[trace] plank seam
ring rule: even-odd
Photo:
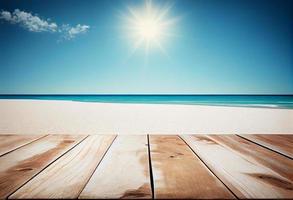
[[[16,148],[9,151],[1,155],[0,156],[1,157],[8,154],[9,153],[10,153],[21,148],[34,142],[38,140],[48,136],[48,134],[46,135],[44,135],[41,137],[34,139],[31,141],[27,143],[25,143],[17,147]]]
[[[293,158],[291,158],[291,157],[287,155],[282,153],[282,152],[277,151],[266,146],[252,140],[244,137],[240,135],[236,134],[236,136],[237,136],[252,143],[257,145],[261,147],[271,151],[285,157],[291,159],[289,160],[293,160]]]
[[[148,150],[149,163],[150,179],[151,189],[152,195],[152,199],[154,199],[154,187],[153,172],[152,167],[151,154],[150,145],[149,138],[149,134],[147,134]]]
[[[190,146],[179,134],[178,136],[189,148],[194,154],[203,164],[221,183],[227,188],[236,199],[239,199],[233,191],[218,177],[206,163],[201,158]]]
[[[47,168],[55,162],[60,158],[66,154],[74,148],[81,143],[87,138],[90,136],[88,134],[87,136],[83,138],[80,142],[77,143],[66,151],[51,162],[37,173],[30,178],[15,190],[9,194],[6,198],[7,199],[9,199],[11,195],[12,195],[21,188],[37,176]]]
[[[110,148],[116,139],[117,137],[117,135],[116,135],[112,142],[110,144],[107,149],[103,155],[95,168],[89,177],[87,181],[86,181],[84,185],[77,196],[77,199],[79,199],[80,195],[83,191],[89,182],[92,177],[96,171],[98,167],[103,160],[106,155],[108,152]]]

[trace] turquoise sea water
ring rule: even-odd
[[[189,104],[200,105],[229,106],[254,107],[281,108],[286,108],[293,109],[293,95],[0,95],[0,99],[26,99],[49,100],[65,100],[69,101],[92,102],[98,102],[121,103],[134,103],[157,104],[184,104],[191,105]]]

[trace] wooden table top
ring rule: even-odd
[[[0,199],[116,199],[120,198],[133,199],[226,199],[249,198],[266,198],[293,199],[293,135],[173,135],[57,135],[0,135]]]

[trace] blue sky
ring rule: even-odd
[[[135,8],[144,6],[145,1],[128,0],[98,1],[66,1],[36,0],[18,1],[12,0],[6,1],[0,0],[0,94],[147,94],[280,94],[293,94],[293,2],[278,0],[274,1],[242,0],[216,0],[152,1],[152,7],[161,8],[165,5],[172,5],[165,20],[176,19],[166,31],[173,34],[165,38],[162,44],[165,53],[155,46],[150,48],[146,56],[144,48],[140,47],[134,51],[133,38],[129,37],[129,30],[125,27],[125,20],[122,16],[129,15],[129,7]]]

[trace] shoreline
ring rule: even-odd
[[[87,134],[194,134],[198,133],[221,134],[233,134],[237,133],[241,134],[254,133],[272,134],[277,133],[293,133],[293,109],[277,108],[245,107],[219,106],[171,104],[153,104],[131,103],[112,103],[90,102],[83,102],[63,100],[31,100],[27,99],[21,100],[17,99],[9,100],[0,99],[0,134]]]
[[[268,108],[287,109],[293,109],[293,95],[243,95],[239,94],[235,95],[193,95],[195,94],[187,95],[170,95],[172,94],[164,95],[151,95],[139,94],[131,95],[113,94],[115,95],[103,94],[100,95],[88,94],[79,95],[75,94],[57,94],[53,95],[49,94],[41,94],[37,95],[33,94],[18,94],[14,95],[0,95],[0,99],[7,100],[48,100],[52,101],[56,100],[61,101],[86,102],[99,103],[110,103],[133,104],[159,104],[182,105],[193,105],[216,106],[239,107]]]
[[[137,105],[173,105],[192,106],[213,106],[218,107],[247,108],[257,108],[280,109],[284,109],[293,110],[293,108],[279,106],[274,104],[226,104],[214,104],[194,103],[173,103],[169,102],[165,103],[159,102],[152,102],[148,103],[144,102],[139,103],[137,102],[112,102],[92,101],[72,100],[59,99],[58,100],[40,99],[1,99],[0,97],[0,102],[3,101],[38,101],[57,102],[70,102],[89,103],[108,104],[118,104],[122,105],[126,104]]]

